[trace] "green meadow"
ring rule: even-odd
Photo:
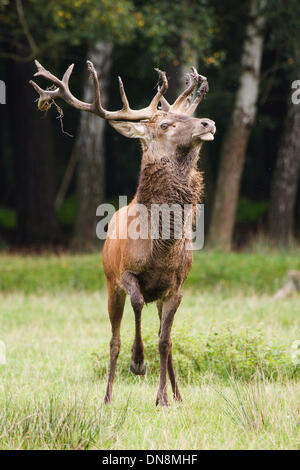
[[[184,287],[183,301],[176,315],[173,330],[174,361],[184,402],[178,405],[171,400],[169,408],[155,407],[155,401],[158,384],[158,349],[157,344],[158,318],[155,305],[147,305],[143,311],[143,330],[147,368],[146,377],[133,376],[129,371],[130,350],[134,329],[133,313],[127,299],[122,326],[122,341],[111,405],[103,405],[109,354],[110,326],[106,308],[107,298],[100,254],[77,256],[22,256],[1,254],[0,259],[0,340],[6,345],[6,364],[0,365],[0,449],[296,449],[300,447],[299,432],[300,405],[299,368],[295,341],[300,340],[300,298],[298,293],[281,300],[274,299],[274,293],[284,282],[289,269],[300,269],[299,251],[289,252],[246,252],[227,254],[208,252],[197,253],[193,267]]]

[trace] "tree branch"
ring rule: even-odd
[[[36,56],[39,49],[35,42],[33,37],[29,29],[29,27],[25,17],[22,1],[23,0],[15,0],[16,4],[17,11],[18,17],[23,29],[24,34],[27,40],[32,52],[30,56]]]

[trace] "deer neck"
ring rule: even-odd
[[[185,153],[185,159],[184,157],[181,149],[178,155],[164,155],[159,158],[152,158],[152,155],[143,154],[143,157],[138,187],[136,195],[136,202],[145,206],[148,210],[150,223],[154,225],[160,235],[157,239],[152,239],[152,254],[156,260],[167,255],[170,259],[174,256],[178,256],[178,250],[184,249],[186,241],[184,236],[179,237],[175,236],[178,226],[182,228],[185,224],[186,210],[191,211],[188,223],[192,226],[192,222],[195,214],[196,203],[200,200],[202,189],[202,173],[197,170],[196,165],[199,152]],[[169,228],[169,236],[163,237],[162,220],[161,215],[154,223],[150,211],[154,209],[152,205],[161,205],[176,206],[180,205],[180,221],[171,216]]]
[[[137,202],[148,207],[152,204],[178,204],[182,205],[187,204],[195,204],[200,200],[202,189],[202,174],[198,172],[196,167],[200,148],[195,147],[191,149],[177,148],[175,154],[163,154],[158,158],[156,153],[155,159],[152,151],[144,150],[143,154],[140,177],[136,195]]]

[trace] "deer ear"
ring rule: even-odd
[[[121,121],[108,120],[109,124],[121,134],[126,137],[131,138],[145,138],[146,134],[146,127],[143,123],[139,122]]]

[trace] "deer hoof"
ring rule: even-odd
[[[168,399],[161,397],[157,397],[156,402],[156,406],[157,406],[160,405],[158,406],[168,407],[169,405]]]
[[[178,403],[183,402],[183,400],[180,394],[175,394],[173,395],[174,401],[180,402]]]
[[[141,375],[141,376],[145,375],[146,371],[146,365],[144,361],[140,363],[135,362],[132,360],[131,359],[130,368],[131,372],[137,375]]]
[[[110,404],[111,402],[111,398],[106,395],[103,400],[103,404]]]

